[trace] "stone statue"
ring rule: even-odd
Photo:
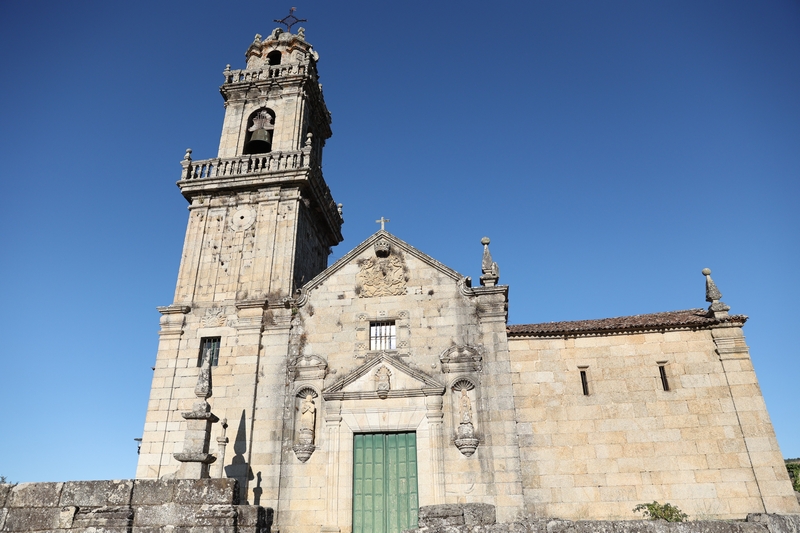
[[[301,441],[310,437],[310,443],[313,443],[314,437],[315,421],[316,407],[311,394],[307,394],[301,406],[300,427],[300,437]]]
[[[464,424],[472,422],[472,416],[471,403],[466,389],[461,389],[460,405],[459,407],[460,423]]]

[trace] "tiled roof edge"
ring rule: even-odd
[[[555,322],[532,324],[511,325],[507,326],[507,334],[511,337],[551,337],[580,336],[604,334],[621,334],[635,332],[680,329],[703,329],[727,323],[733,325],[743,325],[749,317],[742,315],[731,315],[724,319],[718,319],[707,316],[707,309],[690,309],[686,310],[588,320]]]

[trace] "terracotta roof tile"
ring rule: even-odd
[[[511,325],[507,326],[508,336],[533,336],[538,337],[608,333],[649,330],[672,329],[689,327],[694,328],[700,328],[718,324],[724,321],[706,316],[708,310],[702,309],[691,309],[686,310],[589,320],[554,322],[534,324]],[[748,317],[743,315],[730,315],[726,321],[735,323],[744,324]]]

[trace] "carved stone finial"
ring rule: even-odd
[[[183,159],[188,162],[192,161],[192,156],[191,158],[192,150],[191,148],[187,148]]]
[[[305,144],[305,148],[306,147],[310,148],[312,145],[312,139],[313,135],[312,132],[308,132],[306,136]]]
[[[706,301],[710,303],[708,316],[719,319],[728,317],[729,306],[720,301],[722,296],[722,295],[711,277],[711,270],[708,268],[703,268],[702,273],[706,279]]]
[[[488,237],[483,237],[480,242],[484,247],[482,261],[482,274],[480,277],[480,282],[482,286],[492,287],[496,285],[499,280],[499,267],[496,262],[493,261],[489,248],[490,240]]]
[[[303,27],[299,27],[297,31],[297,35],[300,39],[305,40],[305,28]]]
[[[261,35],[257,33],[254,38],[253,44],[260,44],[261,42],[262,37]]]

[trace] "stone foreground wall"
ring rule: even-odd
[[[671,523],[661,520],[656,521],[644,520],[616,521],[573,521],[557,519],[525,519],[510,523],[496,523],[494,506],[485,504],[428,505],[419,508],[419,528],[404,533],[800,533],[800,514],[783,515],[769,514],[750,514],[745,521],[724,520],[698,521]]]
[[[272,510],[257,506],[238,505],[238,489],[235,479],[204,479],[200,480],[126,480],[7,484],[0,484],[0,531],[9,532],[130,533],[152,533],[164,531],[175,533],[236,533],[243,532],[268,533],[272,520]]]

